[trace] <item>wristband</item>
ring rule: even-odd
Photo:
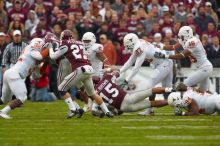
[[[167,54],[165,54],[165,58],[168,59],[169,59],[169,55]]]

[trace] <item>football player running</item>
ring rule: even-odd
[[[96,39],[95,35],[91,32],[87,32],[83,35],[82,40],[83,44],[84,43],[85,48],[85,52],[92,67],[94,71],[94,74],[92,75],[93,83],[95,84],[98,79],[99,81],[99,78],[102,78],[103,74],[104,71],[111,68],[107,68],[111,65],[110,64],[108,60],[108,59],[103,52],[103,45],[96,43]],[[91,109],[92,103],[91,99],[88,99],[88,104],[84,106],[84,110],[86,110]]]
[[[108,73],[104,74],[103,78],[99,82],[96,87],[97,93],[102,97],[104,101],[112,106],[118,110],[116,111],[129,112],[133,112],[145,109],[151,107],[161,107],[169,104],[166,100],[163,100],[149,101],[148,97],[153,95],[154,94],[160,94],[168,92],[172,92],[174,90],[171,88],[166,88],[160,87],[152,88],[140,91],[128,92],[127,92],[120,87],[120,86],[116,84],[116,79],[119,75],[120,74],[116,71],[111,72],[113,73]],[[93,114],[102,117],[101,113],[97,111],[97,107],[94,103],[93,108]]]
[[[129,59],[123,66],[120,70],[120,74],[124,73],[126,71],[135,63],[135,64],[130,74],[124,80],[122,85],[126,85],[138,72],[144,61],[147,60],[152,63],[155,67],[154,71],[153,76],[150,81],[149,85],[147,85],[147,88],[151,88],[155,86],[157,84],[161,82],[163,87],[172,87],[173,71],[173,64],[172,60],[166,59],[165,60],[156,58],[154,56],[155,52],[161,52],[160,48],[155,48],[152,44],[143,40],[139,39],[137,35],[133,33],[130,33],[124,36],[124,45],[126,49],[131,51],[133,53],[132,54]],[[145,111],[138,114],[143,115],[148,115],[152,113],[153,112],[151,108],[150,108]],[[119,77],[123,79],[123,76]]]
[[[208,81],[209,77],[212,73],[213,67],[211,63],[207,58],[206,52],[200,40],[193,35],[193,31],[191,27],[187,26],[182,26],[184,27],[181,27],[178,33],[178,43],[174,45],[167,45],[162,48],[165,50],[176,50],[179,48],[183,47],[184,50],[180,53],[173,55],[167,55],[160,52],[155,52],[154,56],[158,58],[181,59],[186,57],[190,58],[192,63],[195,63],[197,70],[184,81],[184,84],[191,87],[196,85],[199,84],[199,87],[203,90],[208,91],[209,87],[209,83]]]
[[[182,86],[180,91],[186,91],[183,95],[183,97],[181,97],[181,93],[179,92],[174,92],[169,95],[168,100],[169,105],[175,107],[175,115],[182,116],[191,116],[195,115],[204,114],[208,115],[216,113],[220,114],[220,95],[218,94],[212,94],[205,92],[201,92],[201,90],[196,89],[192,87],[188,87],[184,85],[180,85]],[[185,108],[186,112],[182,111],[183,108],[184,110]]]
[[[3,80],[2,96],[0,99],[0,104],[8,103],[11,99],[12,95],[15,95],[16,99],[13,101],[8,105],[1,110],[0,111],[0,117],[5,118],[3,119],[8,119],[12,118],[7,114],[14,109],[23,105],[27,98],[27,91],[26,86],[24,82],[24,79],[31,73],[38,63],[48,56],[49,52],[48,47],[47,49],[44,42],[45,41],[40,38],[35,38],[33,39],[32,39],[29,45],[24,48],[23,52],[19,58],[17,62],[13,67],[9,69],[4,73]]]
[[[67,92],[70,88],[71,87],[75,87],[79,89],[83,86],[84,86],[87,94],[89,96],[96,101],[96,102],[101,108],[104,112],[107,117],[113,117],[113,115],[108,109],[100,96],[95,92],[91,76],[93,73],[93,69],[90,64],[85,53],[84,46],[82,42],[73,40],[72,33],[72,32],[68,30],[64,30],[61,34],[60,40],[61,39],[59,47],[54,49],[55,48],[50,48],[50,55],[51,59],[58,59],[61,57],[65,56],[71,64],[72,70],[73,72],[66,76],[64,80],[58,87],[58,88],[64,96],[66,98],[70,98],[70,96]]]

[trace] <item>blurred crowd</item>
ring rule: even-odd
[[[220,45],[219,40],[220,36],[219,13],[220,15],[219,1],[215,0],[0,0],[0,61],[3,73],[7,65],[9,66],[14,64],[22,49],[32,38],[38,37],[43,38],[47,32],[53,32],[59,39],[61,31],[67,28],[73,32],[75,39],[80,40],[85,32],[91,31],[96,35],[97,41],[104,46],[104,52],[112,65],[122,65],[126,62],[130,55],[130,52],[126,51],[123,46],[123,38],[127,33],[132,32],[136,33],[141,38],[153,43],[156,47],[161,48],[167,44],[174,44],[177,40],[177,36],[179,28],[184,25],[188,25],[192,27],[196,36],[200,38],[207,52],[208,59],[212,62],[214,67],[220,67]],[[191,64],[189,59],[183,59],[179,64],[183,67],[190,67]],[[17,56],[9,53],[11,48],[17,49]],[[50,72],[56,72],[58,67],[53,66],[48,68]],[[50,74],[51,81],[56,78],[56,73],[53,75]],[[51,91],[56,85],[56,83],[51,83]],[[147,62],[145,65],[149,65]]]

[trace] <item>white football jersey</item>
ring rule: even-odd
[[[198,38],[194,37],[190,39],[184,44],[183,48],[186,49],[188,49],[191,53],[193,55],[189,56],[193,64],[194,62],[198,68],[200,68],[204,66],[211,65],[212,65],[208,59],[207,60],[207,55],[205,50],[201,42]]]
[[[145,55],[145,59],[150,60],[148,61],[153,61],[151,62],[155,67],[157,66],[165,61],[169,60],[167,59],[163,59],[155,58],[154,56],[155,52],[161,52],[166,53],[166,51],[165,50],[161,50],[153,45],[153,44],[150,43],[145,41],[145,40],[140,39],[140,42],[136,44],[135,44],[133,52],[133,54],[140,55],[143,53]]]
[[[199,107],[199,109],[203,111],[202,113],[205,114],[212,114],[217,111],[215,110],[217,109],[216,106],[218,101],[219,103],[220,99],[220,95],[211,94],[207,93],[199,93],[195,91],[191,90],[189,90],[185,92],[183,96],[183,100],[182,103],[183,107],[187,108],[188,104],[188,98],[191,98],[195,100]]]
[[[21,78],[26,78],[33,69],[35,67],[37,60],[32,57],[31,52],[36,50],[33,49],[35,48],[33,48],[29,45],[27,46],[26,46],[24,50],[22,51],[24,51],[18,59],[17,63],[11,68],[15,69],[20,74]]]
[[[96,53],[104,52],[103,51],[103,45],[96,43],[94,44],[88,49],[86,49],[86,53],[88,57],[88,59],[90,62],[94,70],[95,75],[100,76],[102,76],[103,62],[97,58]]]

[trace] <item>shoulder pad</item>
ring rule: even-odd
[[[185,48],[190,48],[188,49],[192,48],[195,48],[199,40],[195,37],[194,37],[190,39],[185,43]]]
[[[92,45],[91,49],[96,52],[102,52],[103,50],[103,45],[102,44],[98,44],[96,43]]]

